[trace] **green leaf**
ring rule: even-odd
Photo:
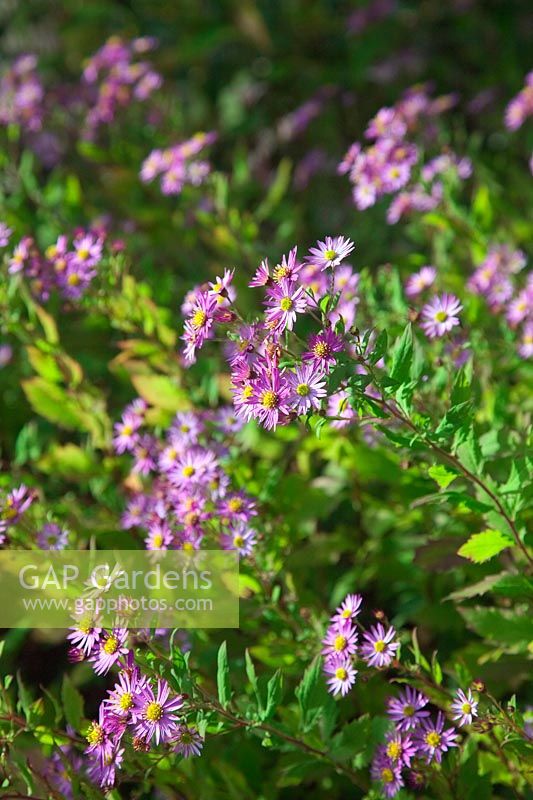
[[[482,563],[489,560],[500,552],[508,547],[513,546],[514,542],[513,539],[497,530],[488,529],[473,535],[468,540],[458,551],[458,555],[468,559],[476,563]]]
[[[155,407],[174,412],[188,409],[190,405],[186,392],[168,377],[163,375],[133,375],[132,382],[137,392],[146,402]]]
[[[520,614],[510,611],[478,606],[474,608],[460,608],[459,610],[465,619],[470,628],[474,630],[481,637],[513,647],[519,646],[524,652],[533,637],[533,627],[530,615],[526,613]]]
[[[387,350],[388,338],[387,331],[383,329],[378,336],[375,342],[374,347],[370,356],[370,363],[374,365],[385,355]]]
[[[221,645],[218,651],[217,662],[217,679],[218,697],[220,702],[223,707],[227,707],[231,698],[231,691],[229,675],[229,667],[227,653],[227,645],[225,640]]]
[[[84,416],[77,407],[74,399],[68,395],[64,389],[39,377],[21,381],[22,387],[31,406],[39,415],[63,428],[70,429],[85,429]]]
[[[351,759],[356,755],[364,750],[366,746],[370,731],[370,718],[368,714],[345,725],[342,731],[334,737],[330,749],[331,757],[336,761],[345,761]]]
[[[493,590],[496,594],[511,598],[522,598],[533,599],[533,581],[524,575],[517,575],[507,574],[500,578],[493,588]]]
[[[301,709],[303,729],[307,731],[315,725],[322,714],[327,701],[328,695],[323,677],[321,660],[318,656],[305,671],[302,679],[295,691]]]
[[[390,377],[399,383],[408,382],[410,375],[410,370],[413,357],[413,336],[411,323],[409,323],[404,330],[402,335],[397,341],[394,350],[390,373]]]
[[[61,692],[61,696],[65,717],[67,721],[76,731],[80,731],[82,725],[84,700],[82,696],[72,683],[67,674],[64,674]]]
[[[263,703],[261,693],[259,687],[254,664],[248,649],[245,649],[245,661],[246,673],[252,687],[257,700],[259,712],[262,713],[263,707]]]
[[[283,691],[282,687],[283,681],[282,671],[278,670],[276,672],[268,682],[267,687],[267,701],[265,710],[261,715],[261,720],[267,720],[273,716],[282,698]]]
[[[436,481],[440,488],[446,489],[455,479],[459,477],[458,473],[452,472],[442,465],[436,465],[429,466],[428,475]]]
[[[18,687],[18,706],[24,713],[27,720],[30,715],[30,707],[32,703],[32,698],[30,693],[23,682],[21,675],[20,670],[18,670],[16,675]]]

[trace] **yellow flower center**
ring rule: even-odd
[[[397,760],[401,756],[402,752],[402,746],[400,742],[392,741],[387,744],[386,750],[387,756],[393,760]]]
[[[404,716],[408,717],[412,717],[415,713],[415,709],[412,705],[408,704],[403,707],[403,712]]]
[[[195,469],[192,465],[188,465],[183,468],[182,473],[185,477],[192,477],[195,473]]]
[[[334,648],[336,651],[340,651],[344,650],[347,644],[347,640],[345,636],[341,635],[340,635],[335,638],[334,643]]]
[[[253,393],[253,387],[249,384],[244,387],[242,391],[242,395],[243,399],[247,399],[251,397]]]
[[[347,672],[345,668],[340,667],[336,669],[335,673],[335,677],[339,680],[343,681],[346,680],[347,676]]]
[[[302,383],[298,385],[296,389],[296,393],[300,396],[304,397],[308,395],[310,391],[309,385],[304,383]]]
[[[327,343],[323,342],[319,342],[314,345],[313,349],[313,353],[319,358],[326,358],[329,353],[329,347]]]
[[[393,782],[394,778],[394,774],[392,770],[391,769],[386,767],[382,769],[381,775],[383,783],[389,783]]]
[[[152,721],[158,721],[162,718],[163,714],[163,708],[158,702],[152,702],[148,704],[145,710],[145,716],[147,720]]]
[[[130,436],[133,432],[133,428],[131,425],[127,424],[123,427],[122,431],[123,435]]]
[[[182,548],[183,551],[190,553],[194,551],[194,547],[192,543],[190,542],[184,542]]]
[[[430,747],[434,748],[438,747],[441,741],[441,735],[435,731],[431,732],[427,733],[425,737],[425,741]]]
[[[342,617],[345,619],[347,619],[351,617],[351,612],[349,608],[346,608],[342,613]]]
[[[190,426],[189,426],[186,424],[182,424],[180,427],[181,432],[186,433],[188,433],[190,430]]]
[[[215,292],[221,292],[223,288],[223,286],[218,280],[214,285],[213,283],[212,290]]]
[[[88,743],[92,745],[101,744],[104,738],[104,732],[102,727],[96,722],[92,722],[90,727],[86,735],[86,739]]]
[[[438,311],[435,315],[435,317],[436,321],[440,322],[444,322],[448,319],[448,315],[447,312],[443,311]]]
[[[268,390],[262,393],[261,404],[266,408],[271,409],[275,408],[277,404],[277,397],[276,393],[270,390]]]
[[[242,498],[238,497],[234,497],[229,500],[228,505],[229,509],[233,512],[238,512],[242,510],[243,506],[243,502]]]
[[[234,537],[234,546],[237,548],[242,548],[244,544],[244,539],[242,536],[238,535]]]
[[[286,266],[277,265],[277,267],[275,268],[273,277],[276,282],[278,282],[289,275],[291,270]]]
[[[86,248],[81,248],[77,250],[77,255],[80,260],[84,261],[88,259],[90,254],[88,249]]]
[[[280,302],[280,309],[286,312],[289,311],[292,307],[293,306],[293,302],[291,298],[287,296],[282,298]]]
[[[198,309],[194,314],[192,318],[192,323],[193,327],[198,328],[202,327],[205,323],[207,319],[207,314],[203,309]]]
[[[56,261],[54,265],[54,268],[56,272],[62,272],[66,269],[67,263],[65,259],[61,258]]]
[[[67,283],[71,286],[75,286],[79,285],[80,281],[80,276],[76,273],[72,273],[68,276],[67,281]]]
[[[379,640],[374,643],[374,649],[376,653],[380,653],[384,651],[386,646],[384,641],[383,640]]]
[[[154,536],[152,541],[155,548],[159,548],[162,546],[163,542],[163,538],[162,534],[159,533]]]
[[[329,261],[333,260],[337,255],[336,251],[332,249],[327,249],[324,254],[325,258]]]
[[[472,707],[470,703],[466,702],[464,703],[463,703],[461,707],[461,711],[465,714],[470,714],[472,709]]]
[[[120,697],[119,706],[122,711],[127,711],[133,707],[133,697],[131,693],[127,692]]]
[[[105,653],[110,655],[115,654],[119,646],[118,640],[115,636],[111,636],[107,638],[107,639],[104,645],[103,644],[103,649]]]

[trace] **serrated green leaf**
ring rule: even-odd
[[[279,669],[269,680],[267,686],[267,699],[265,711],[261,715],[261,720],[267,720],[273,716],[282,698],[283,690],[282,691],[283,679],[283,673]]]
[[[429,467],[428,472],[429,476],[436,481],[440,488],[446,489],[455,479],[460,476],[456,473],[451,471],[442,465],[437,464]]]
[[[489,560],[506,548],[511,546],[515,543],[511,538],[497,530],[488,529],[479,533],[472,535],[468,540],[458,551],[458,555],[468,559],[476,563],[482,563]]]
[[[401,336],[397,341],[394,350],[390,372],[390,377],[399,383],[407,382],[410,377],[410,370],[413,357],[413,336],[411,324],[409,322]]]

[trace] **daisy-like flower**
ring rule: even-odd
[[[209,283],[209,293],[215,297],[219,305],[226,305],[235,298],[235,291],[230,287],[233,280],[235,270],[225,269],[222,277],[217,276],[215,281]]]
[[[12,229],[9,228],[5,223],[1,222],[0,225],[0,247],[5,247],[9,242],[12,233]]]
[[[95,266],[101,259],[102,255],[102,240],[99,238],[90,234],[87,234],[75,239],[73,243],[74,247],[73,261],[79,264],[89,267]]]
[[[288,374],[287,379],[290,390],[289,403],[293,406],[297,414],[305,414],[312,408],[320,408],[322,398],[326,396],[325,380],[323,374],[318,371],[314,363],[309,363],[296,367],[295,371]]]
[[[103,629],[94,625],[94,620],[88,616],[84,616],[78,620],[76,625],[70,627],[71,633],[67,634],[67,639],[87,657],[98,643]]]
[[[415,743],[417,744],[419,753],[425,754],[428,763],[435,761],[440,764],[442,758],[442,754],[452,747],[459,746],[456,741],[457,733],[451,728],[444,730],[444,725],[445,719],[443,714],[439,711],[436,721],[428,719],[422,720],[420,726],[415,733]]]
[[[174,746],[174,751],[186,758],[188,758],[201,755],[204,739],[195,728],[189,727],[185,725],[180,725],[176,737],[171,741]]]
[[[240,491],[230,493],[220,501],[218,508],[218,515],[222,518],[227,518],[230,520],[239,520],[244,522],[248,521],[251,517],[257,515],[256,505],[255,501],[244,492]]]
[[[210,480],[215,476],[217,468],[216,455],[212,452],[202,448],[194,448],[187,451],[183,454],[169,473],[169,478],[172,484],[180,489],[184,489],[188,487],[193,487]]]
[[[430,712],[424,708],[428,704],[428,699],[421,693],[407,685],[398,698],[389,698],[387,714],[394,722],[398,731],[408,731],[417,728],[421,720],[430,716]]]
[[[35,493],[23,484],[20,486],[10,491],[5,498],[0,506],[0,532],[4,532],[11,525],[15,524],[29,507],[35,499]]]
[[[401,773],[401,764],[395,765],[380,751],[372,763],[371,773],[372,779],[381,783],[383,792],[386,798],[391,798],[395,796],[404,785]]]
[[[325,372],[327,372],[330,366],[336,362],[336,358],[335,354],[343,350],[343,340],[330,329],[332,328],[328,328],[318,334],[311,336],[308,343],[309,350],[302,354],[303,361],[312,361],[315,366]]]
[[[109,789],[114,786],[116,777],[116,769],[121,767],[123,760],[124,752],[124,748],[120,747],[119,743],[113,743],[108,741],[101,756],[95,757],[88,770],[88,777],[95,783],[99,784],[102,789]]]
[[[181,695],[170,696],[170,687],[164,679],[158,679],[156,695],[150,683],[145,685],[139,695],[135,696],[134,712],[137,722],[135,733],[149,743],[154,738],[156,743],[167,741],[174,735],[178,727],[178,716],[174,713],[182,708],[184,701]]]
[[[237,550],[240,556],[247,556],[251,554],[256,543],[256,532],[252,528],[248,528],[246,524],[241,521],[234,530],[227,534],[222,535],[221,540],[223,549],[228,550]]]
[[[422,308],[421,315],[421,327],[429,338],[441,337],[460,324],[458,316],[463,307],[457,298],[453,295],[445,293],[440,296],[436,296]]]
[[[344,697],[351,689],[355,682],[357,673],[353,666],[350,658],[341,654],[333,656],[327,660],[324,666],[324,672],[328,677],[327,681],[328,689],[334,696],[340,693]]]
[[[257,380],[254,380],[251,401],[253,405],[253,414],[268,430],[275,429],[283,417],[287,416],[289,412],[288,399],[288,384],[285,375],[273,364],[269,369],[263,371]]]
[[[265,314],[267,327],[272,331],[279,334],[286,330],[292,330],[296,321],[297,315],[305,312],[308,304],[305,287],[287,279],[282,279],[267,290],[267,296],[265,303],[268,307]]]
[[[458,726],[470,725],[474,717],[478,716],[478,703],[474,698],[471,690],[469,688],[466,694],[462,689],[459,689],[456,694],[454,701],[451,705],[451,709],[455,712],[453,719],[458,721]]]
[[[410,736],[398,732],[394,732],[388,735],[384,749],[385,754],[394,765],[399,764],[409,767],[411,763],[411,759],[414,758],[417,752],[417,748]]]
[[[155,520],[150,526],[148,535],[144,541],[147,550],[167,550],[172,541],[173,537],[172,532],[165,520]]]
[[[358,634],[356,629],[351,624],[351,620],[347,620],[340,623],[336,622],[329,627],[325,637],[322,642],[324,646],[321,653],[329,659],[336,656],[341,655],[345,657],[350,656],[356,653],[357,649]]]
[[[431,266],[425,266],[420,269],[420,271],[412,275],[407,279],[405,287],[405,292],[408,297],[414,297],[418,295],[427,288],[432,285],[436,277],[437,273],[436,269]]]
[[[524,358],[533,358],[533,321],[528,321],[524,326],[522,337],[518,350],[519,354]]]
[[[101,675],[106,674],[117,661],[124,655],[128,654],[128,649],[125,643],[128,635],[128,630],[123,628],[114,628],[110,633],[106,633],[97,643],[89,660],[95,664],[93,668],[96,674]]]
[[[376,626],[372,626],[370,631],[364,633],[364,641],[361,647],[361,652],[364,659],[369,666],[380,668],[389,666],[393,659],[394,659],[400,643],[393,641],[396,634],[395,629],[391,626],[387,631],[382,624],[378,623]]]
[[[336,611],[332,618],[332,622],[342,622],[346,620],[354,619],[360,614],[363,597],[358,594],[348,594],[339,607],[337,607]]]
[[[123,720],[135,721],[135,697],[142,692],[147,682],[147,677],[141,675],[137,666],[119,672],[118,681],[112,689],[108,691],[109,697],[103,701],[107,710],[115,716]]]
[[[142,423],[142,421],[137,414],[125,413],[121,421],[115,424],[114,428],[115,434],[113,438],[113,445],[116,453],[121,454],[125,452],[132,452],[139,440],[138,430]]]
[[[265,286],[270,280],[270,275],[269,270],[268,259],[264,259],[260,264],[255,273],[252,279],[249,283],[248,286],[252,288],[256,287]]]
[[[55,523],[46,523],[38,534],[37,537],[37,544],[41,549],[50,550],[62,550],[66,548],[68,541],[69,531],[65,528],[60,528],[60,526]]]
[[[310,248],[310,254],[306,259],[307,262],[321,267],[322,270],[332,267],[338,266],[353,250],[355,246],[351,240],[341,236],[334,238],[327,236],[324,241],[317,241],[317,247]]]

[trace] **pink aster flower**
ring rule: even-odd
[[[509,303],[506,318],[510,325],[514,327],[524,320],[529,315],[533,314],[533,285],[527,287],[514,299]]]
[[[308,345],[310,349],[302,354],[303,361],[312,361],[315,367],[327,373],[330,366],[336,362],[336,358],[335,354],[343,350],[344,346],[341,337],[334,333],[330,328],[328,328],[318,334],[310,336]]]
[[[283,255],[281,262],[274,267],[272,273],[272,279],[276,284],[283,280],[295,280],[302,268],[302,264],[297,259],[297,247],[293,247],[287,256]]]
[[[461,311],[463,307],[457,298],[453,295],[446,293],[440,296],[436,296],[422,308],[421,315],[421,327],[429,338],[441,337],[451,330],[460,324],[458,315]]]
[[[0,504],[0,533],[5,532],[10,525],[16,524],[35,499],[35,492],[22,484],[20,486],[10,491]]]
[[[111,668],[120,658],[128,653],[128,649],[125,643],[128,635],[128,630],[123,628],[114,628],[111,632],[103,635],[97,642],[89,659],[94,665],[93,669],[97,675],[105,675]]]
[[[325,380],[322,372],[318,371],[314,363],[309,363],[296,367],[295,371],[288,374],[287,379],[290,390],[289,402],[294,408],[297,414],[305,414],[312,408],[320,408],[322,398],[326,396]]]
[[[415,743],[417,744],[419,753],[424,754],[428,763],[435,761],[440,764],[442,758],[442,754],[452,747],[458,746],[457,740],[457,733],[451,728],[444,730],[444,725],[445,719],[443,714],[439,711],[436,721],[428,719],[422,720],[420,726],[415,733]]]
[[[391,626],[387,631],[382,624],[378,623],[376,626],[372,626],[370,631],[364,633],[364,639],[361,649],[362,656],[368,665],[379,668],[388,667],[395,657],[399,646],[398,642],[393,641],[396,634],[395,629]]]
[[[129,413],[125,413],[121,421],[115,424],[114,428],[115,434],[113,438],[113,445],[116,453],[121,454],[125,452],[132,452],[139,440],[138,430],[143,421],[135,414]]]
[[[451,709],[455,712],[453,719],[458,721],[458,726],[471,725],[473,718],[478,716],[478,703],[474,698],[471,690],[469,688],[466,694],[462,689],[459,689],[456,694],[454,701],[451,705]]]
[[[281,279],[278,284],[274,284],[268,289],[265,303],[268,307],[265,313],[266,319],[266,326],[278,335],[285,330],[292,330],[296,321],[297,315],[306,312],[308,302],[304,287],[286,279]]]
[[[249,556],[252,552],[256,543],[256,531],[249,527],[243,522],[239,522],[230,533],[223,534],[221,538],[222,547],[226,550],[237,550],[240,556]]]
[[[174,751],[185,758],[200,756],[203,748],[204,739],[195,728],[189,727],[185,725],[179,725],[177,735],[171,740],[174,747]]]
[[[324,672],[328,677],[327,681],[328,689],[334,696],[340,693],[344,697],[351,689],[355,682],[357,673],[353,666],[350,658],[341,654],[337,654],[328,659],[324,666]]]
[[[10,237],[12,233],[12,229],[8,227],[4,222],[0,222],[0,247],[5,247],[9,242]]]
[[[273,364],[269,369],[262,371],[258,379],[253,381],[253,388],[252,399],[254,417],[269,430],[274,429],[289,414],[288,397],[289,390],[286,376]]]
[[[70,627],[71,632],[67,636],[67,640],[71,641],[84,655],[87,656],[94,650],[95,646],[99,643],[102,631],[102,627],[96,627],[91,619],[81,618],[75,626]]]
[[[103,244],[102,239],[90,234],[86,234],[75,239],[73,243],[74,247],[73,261],[77,265],[81,264],[87,267],[93,267],[102,259],[102,250]]]
[[[387,714],[394,722],[398,731],[408,731],[417,728],[421,720],[426,717],[429,717],[430,712],[424,708],[428,703],[428,699],[421,693],[411,687],[407,686],[400,694],[398,698],[389,698]]]
[[[348,594],[336,611],[332,618],[332,621],[337,622],[341,622],[345,620],[355,619],[360,614],[363,597],[358,594]]]
[[[159,520],[159,519],[150,524],[149,533],[145,540],[145,545],[147,550],[167,550],[173,539],[172,532],[166,520]]]
[[[412,275],[406,280],[405,290],[407,297],[415,297],[427,288],[432,285],[436,277],[437,273],[436,269],[431,266],[425,266],[420,269],[420,271]]]
[[[372,764],[371,773],[372,779],[381,783],[383,792],[386,798],[391,798],[395,796],[404,785],[401,773],[401,764],[394,765],[382,752],[378,753]]]
[[[411,759],[415,757],[417,753],[417,747],[414,743],[410,735],[397,732],[393,732],[387,736],[386,743],[383,747],[383,754],[395,765],[401,765],[409,767],[411,763]]]
[[[164,679],[157,679],[157,691],[155,695],[151,685],[147,683],[136,697],[133,709],[137,724],[134,732],[148,743],[154,738],[156,743],[167,741],[173,737],[178,728],[178,716],[174,713],[183,707],[184,700],[181,695],[170,696],[170,687]]]
[[[317,247],[310,248],[310,254],[306,259],[307,262],[318,266],[323,270],[329,267],[336,267],[352,252],[355,246],[351,240],[341,236],[334,238],[327,236],[324,241],[317,241]]]
[[[524,358],[533,358],[533,321],[528,321],[524,326],[522,337],[518,350],[519,354]]]
[[[339,655],[346,657],[355,654],[357,650],[358,632],[352,625],[350,620],[346,620],[341,623],[337,622],[333,623],[328,629],[325,637],[323,643],[322,655],[326,656],[328,660],[332,657]]]
[[[112,689],[108,690],[109,697],[104,700],[103,703],[107,711],[122,720],[132,721],[136,721],[135,710],[135,699],[144,689],[148,680],[146,676],[141,676],[140,671],[136,665],[120,672],[118,676],[118,681]]]
[[[261,260],[261,262],[248,286],[252,288],[257,287],[264,286],[268,284],[270,280],[270,275],[269,270],[268,259]]]

